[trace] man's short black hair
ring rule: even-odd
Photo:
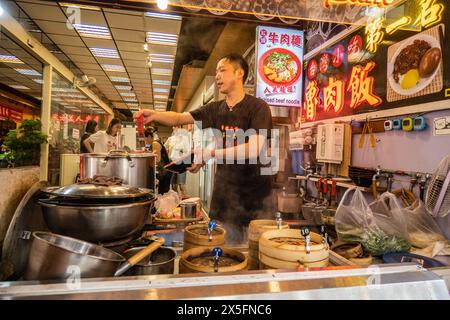
[[[241,68],[242,68],[244,72],[243,79],[243,84],[247,80],[249,68],[248,64],[242,55],[236,53],[232,53],[223,57],[221,60],[224,59],[228,60],[231,63],[236,65],[236,64]]]
[[[146,138],[149,137],[154,138],[154,134],[151,128],[146,128],[144,134],[144,135]]]

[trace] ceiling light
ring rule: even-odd
[[[151,32],[147,32],[146,42],[150,43],[151,44],[155,44],[164,45],[175,46],[177,45],[178,35],[174,34],[165,33]]]
[[[160,95],[156,94],[158,95],[154,95],[154,99],[165,100],[169,99],[168,98],[168,95]]]
[[[124,100],[126,103],[131,102],[136,102],[137,104],[138,100],[135,98],[125,98]]]
[[[37,76],[41,76],[41,74],[35,70],[33,69],[27,69],[15,68],[14,70],[19,73],[24,75]]]
[[[129,84],[130,80],[131,79],[124,77],[116,77],[112,76],[111,78],[110,76],[110,80],[113,82],[128,82]]]
[[[84,5],[75,4],[71,3],[64,2],[60,2],[59,5],[63,7],[73,7],[81,9],[91,10],[100,11],[101,9],[99,7]]]
[[[17,56],[12,55],[8,55],[0,54],[0,62],[6,63],[23,64],[25,63],[16,57]]]
[[[157,0],[157,4],[158,8],[162,10],[166,10],[168,6],[168,0]]]
[[[165,80],[156,80],[156,79],[152,81],[152,84],[155,85],[165,85],[169,86],[171,85],[171,81]]]
[[[135,97],[136,95],[132,92],[119,92],[121,96],[126,97]]]
[[[153,75],[170,75],[172,74],[172,70],[170,69],[154,68],[151,70]]]
[[[150,54],[150,59],[152,62],[169,63],[174,63],[175,61],[175,55],[163,54]]]
[[[182,20],[182,17],[178,15],[169,14],[165,14],[152,12],[147,12],[144,14],[148,17],[157,18],[165,19],[178,20]]]
[[[170,89],[160,88],[153,88],[153,91],[159,93],[169,93],[170,91]]]
[[[106,71],[117,72],[126,72],[125,69],[122,65],[117,65],[101,64],[102,68]]]
[[[89,48],[93,55],[97,57],[108,58],[118,59],[120,58],[118,52],[114,49],[96,48]]]
[[[0,5],[0,17],[2,15],[4,11],[2,7]]]
[[[32,80],[39,84],[43,84],[43,79],[34,79]]]
[[[110,39],[111,39],[111,36],[107,27],[102,26],[88,25],[79,24],[75,24],[73,25],[80,35],[80,36],[93,38]]]
[[[117,85],[114,87],[118,90],[123,90],[128,91],[132,90],[132,86]]]
[[[9,85],[10,87],[18,90],[30,90],[30,88],[22,85]]]
[[[148,43],[145,43],[143,46],[144,51],[147,52],[149,51],[149,47]]]

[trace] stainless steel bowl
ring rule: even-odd
[[[44,218],[50,231],[60,234],[91,242],[110,241],[127,237],[140,231],[145,225],[153,200],[148,200],[140,202],[116,205],[112,204],[104,205],[58,205],[43,201],[39,202],[42,207]]]
[[[124,275],[146,275],[169,274],[173,274],[176,255],[175,250],[167,247],[161,247],[147,257],[127,271]],[[136,247],[123,252],[124,257],[128,259],[135,254],[143,249],[145,247]]]
[[[23,277],[26,280],[57,280],[71,278],[71,279],[82,278],[106,277],[113,276],[121,263],[125,261],[125,258],[115,252],[97,245],[92,244],[72,238],[46,232],[34,232],[31,248],[25,273]]]

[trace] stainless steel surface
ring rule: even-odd
[[[96,245],[75,239],[46,232],[34,232],[27,267],[24,275],[24,279],[29,280],[51,280],[73,278],[71,279],[82,278],[105,277],[112,276],[121,263],[125,261],[123,257],[115,252]]]
[[[173,249],[166,247],[161,247],[154,252],[149,256],[144,259],[124,274],[127,275],[147,275],[170,274],[174,274],[174,268],[175,260],[177,253]],[[135,247],[123,253],[123,256],[128,259],[129,258],[144,248],[145,247]]]
[[[29,251],[31,245],[30,234],[35,231],[44,231],[48,230],[45,222],[43,218],[41,206],[37,202],[43,195],[41,189],[50,185],[45,181],[41,181],[36,183],[30,188],[17,207],[9,226],[3,243],[2,254],[0,264],[0,281],[4,280],[10,277],[15,278],[22,276],[27,264]]]
[[[180,204],[181,210],[181,218],[184,219],[192,219],[197,217],[197,203],[193,202],[184,202]]]
[[[122,278],[85,279],[76,286],[69,286],[65,283],[19,282],[0,283],[0,298],[5,299],[165,299],[249,299],[253,300],[294,299],[343,299],[347,300],[360,299],[404,300],[409,299],[450,299],[449,293],[444,281],[435,274],[412,264],[402,264],[400,265],[374,266],[363,268],[301,272],[281,270],[249,271],[227,274],[201,274],[177,276],[141,276]]]
[[[147,189],[143,189],[127,185],[120,185],[104,186],[92,184],[72,184],[66,186],[58,187],[54,187],[44,188],[42,192],[48,193],[55,196],[64,197],[104,199],[113,199],[134,198],[148,196],[151,191]]]
[[[154,200],[147,200],[138,202],[120,205],[104,205],[96,206],[92,205],[86,206],[68,206],[49,204],[41,202],[44,218],[49,228],[52,232],[91,242],[109,241],[127,237],[140,231],[144,226],[147,220],[152,204]]]
[[[96,175],[116,176],[124,180],[126,184],[137,187],[148,188],[155,190],[155,181],[156,177],[155,173],[156,167],[156,155],[152,153],[140,153],[136,154],[129,154],[128,157],[122,154],[80,154],[80,175],[81,179],[88,178],[92,178]]]

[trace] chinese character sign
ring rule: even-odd
[[[270,105],[275,106],[302,107],[302,91],[304,40],[304,35],[303,31],[290,29],[259,26],[256,31],[257,63],[257,68],[256,97],[263,99]]]

